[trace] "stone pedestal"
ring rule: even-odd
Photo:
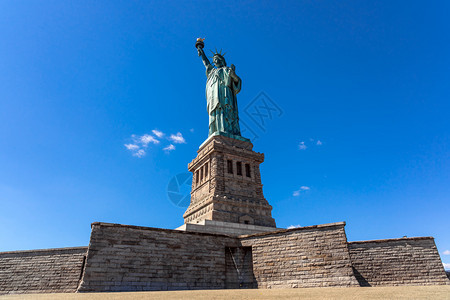
[[[264,154],[252,151],[253,145],[249,142],[218,135],[211,137],[203,143],[199,150],[197,156],[188,166],[189,171],[193,173],[191,200],[190,205],[183,216],[186,223],[199,223],[203,220],[208,220],[271,227],[276,227],[275,221],[271,215],[272,208],[263,195],[259,166],[264,160]]]

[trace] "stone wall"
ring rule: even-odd
[[[99,291],[132,291],[155,290],[197,289],[250,288],[342,286],[358,286],[352,270],[343,223],[328,224],[245,236],[237,238],[223,235],[180,231],[102,223],[93,223],[90,243],[83,278],[78,291],[82,292]]]
[[[225,289],[226,274],[225,251],[226,247],[238,247],[238,239],[221,235],[215,235],[204,233],[195,233],[172,230],[102,223],[93,223],[90,243],[85,266],[85,271],[78,292],[119,291],[172,290],[183,289]]]
[[[414,285],[449,284],[434,242],[433,238],[408,238],[347,243],[344,227],[346,223],[342,222],[234,237],[225,235],[101,223],[93,223],[89,248],[85,247],[11,252],[0,253],[0,294],[17,293],[73,292],[94,292],[199,289],[249,288],[287,288],[304,287]]]
[[[319,287],[342,286],[360,286],[354,276],[347,246],[347,241],[344,229],[345,223],[328,224],[298,228],[270,233],[262,233],[241,238],[242,245],[252,247],[253,263],[253,271],[258,288]]]
[[[82,267],[86,253],[88,247],[79,247],[75,248],[68,248],[22,251],[6,252],[0,253],[0,294],[36,293],[63,292],[75,292],[77,288],[81,275]]]
[[[419,285],[450,284],[445,274],[444,269],[433,238],[429,237],[420,237],[418,238],[408,238],[353,242],[349,242],[349,249],[355,275],[361,286],[380,286],[403,285]]]

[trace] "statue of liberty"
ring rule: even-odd
[[[209,116],[209,136],[214,135],[222,135],[242,140],[248,141],[248,139],[241,137],[238,112],[237,99],[236,95],[240,92],[242,82],[235,72],[235,66],[227,67],[224,55],[220,52],[213,53],[213,60],[214,66],[210,63],[203,50],[203,39],[197,39],[196,47],[206,69],[207,82],[206,83],[206,89],[207,109]]]

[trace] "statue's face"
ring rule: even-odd
[[[224,62],[223,61],[220,57],[216,55],[216,56],[213,57],[213,62],[216,67],[220,67],[219,68],[224,66]]]

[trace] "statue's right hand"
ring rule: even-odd
[[[196,49],[198,50],[198,56],[202,56],[204,52],[203,51],[200,47]]]

